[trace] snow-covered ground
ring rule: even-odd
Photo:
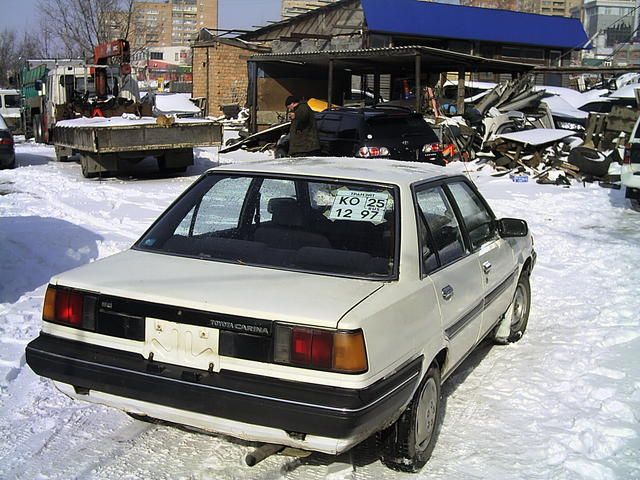
[[[147,479],[312,479],[316,478],[377,479],[640,479],[640,214],[629,210],[621,192],[590,185],[557,186],[512,183],[508,177],[491,178],[489,168],[467,167],[498,215],[527,218],[534,235],[539,258],[532,279],[533,304],[527,333],[520,343],[505,347],[481,346],[443,387],[445,419],[432,459],[419,475],[405,475],[387,469],[377,460],[370,442],[339,458],[315,455],[305,458],[275,456],[252,468],[244,466],[243,457],[253,447],[237,440],[139,422],[116,410],[70,400],[25,366],[24,346],[39,333],[42,298],[50,275],[126,249],[165,207],[202,172],[215,164],[264,156],[239,152],[218,158],[216,150],[201,150],[187,177],[162,178],[152,173],[131,179],[85,180],[77,163],[56,163],[51,147],[17,144],[17,169],[0,171],[0,479]],[[464,164],[453,164],[447,169],[465,171]]]

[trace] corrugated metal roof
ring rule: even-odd
[[[281,53],[258,54],[251,57],[251,61],[290,61],[307,62],[313,64],[326,64],[330,59],[341,60],[347,62],[358,59],[375,61],[384,58],[388,67],[392,69],[395,64],[406,63],[413,65],[413,56],[420,55],[427,63],[422,67],[426,70],[439,71],[448,71],[457,66],[463,66],[472,71],[501,71],[512,72],[533,70],[535,66],[523,63],[492,59],[430,47],[420,46],[403,46],[401,47],[394,47],[348,50],[305,51]],[[355,71],[359,69],[366,70],[368,63],[355,63],[348,66]],[[380,71],[378,66],[375,71]]]
[[[419,0],[361,0],[368,28],[371,31],[394,34],[467,40],[564,48],[582,48],[588,41],[584,28],[578,19],[551,16],[484,8],[436,3]]]

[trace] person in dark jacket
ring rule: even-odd
[[[301,102],[297,97],[289,96],[285,102],[289,118],[291,120],[289,146],[289,156],[294,157],[319,155],[320,151],[320,145],[314,112],[311,109],[306,102]]]

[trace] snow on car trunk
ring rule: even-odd
[[[498,215],[526,218],[535,237],[538,262],[532,276],[532,308],[527,333],[520,343],[506,347],[482,346],[442,387],[446,416],[431,460],[415,478],[588,479],[637,478],[640,467],[640,362],[636,361],[640,345],[640,296],[640,215],[628,209],[622,192],[575,184],[570,189],[533,183],[515,184],[508,179],[491,177],[488,169],[470,165],[470,173]],[[250,470],[240,460],[252,447],[244,443],[136,421],[113,409],[71,401],[25,367],[23,348],[40,330],[41,305],[47,278],[64,270],[128,248],[170,202],[196,178],[192,177],[91,181],[80,178],[78,164],[53,162],[52,148],[18,144],[16,170],[0,172],[0,267],[3,279],[0,300],[0,478],[219,478],[362,478],[393,479],[407,476],[387,470],[372,452],[370,443],[341,458],[315,456],[301,461],[288,456],[272,457]],[[196,161],[200,172],[215,155],[215,151],[201,151]],[[265,155],[236,152],[233,158],[253,160]],[[466,171],[465,164],[453,164],[446,168]]]

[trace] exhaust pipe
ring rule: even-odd
[[[277,454],[285,448],[283,445],[265,444],[255,449],[253,452],[246,455],[245,460],[246,464],[251,467],[256,465],[268,457]]]

